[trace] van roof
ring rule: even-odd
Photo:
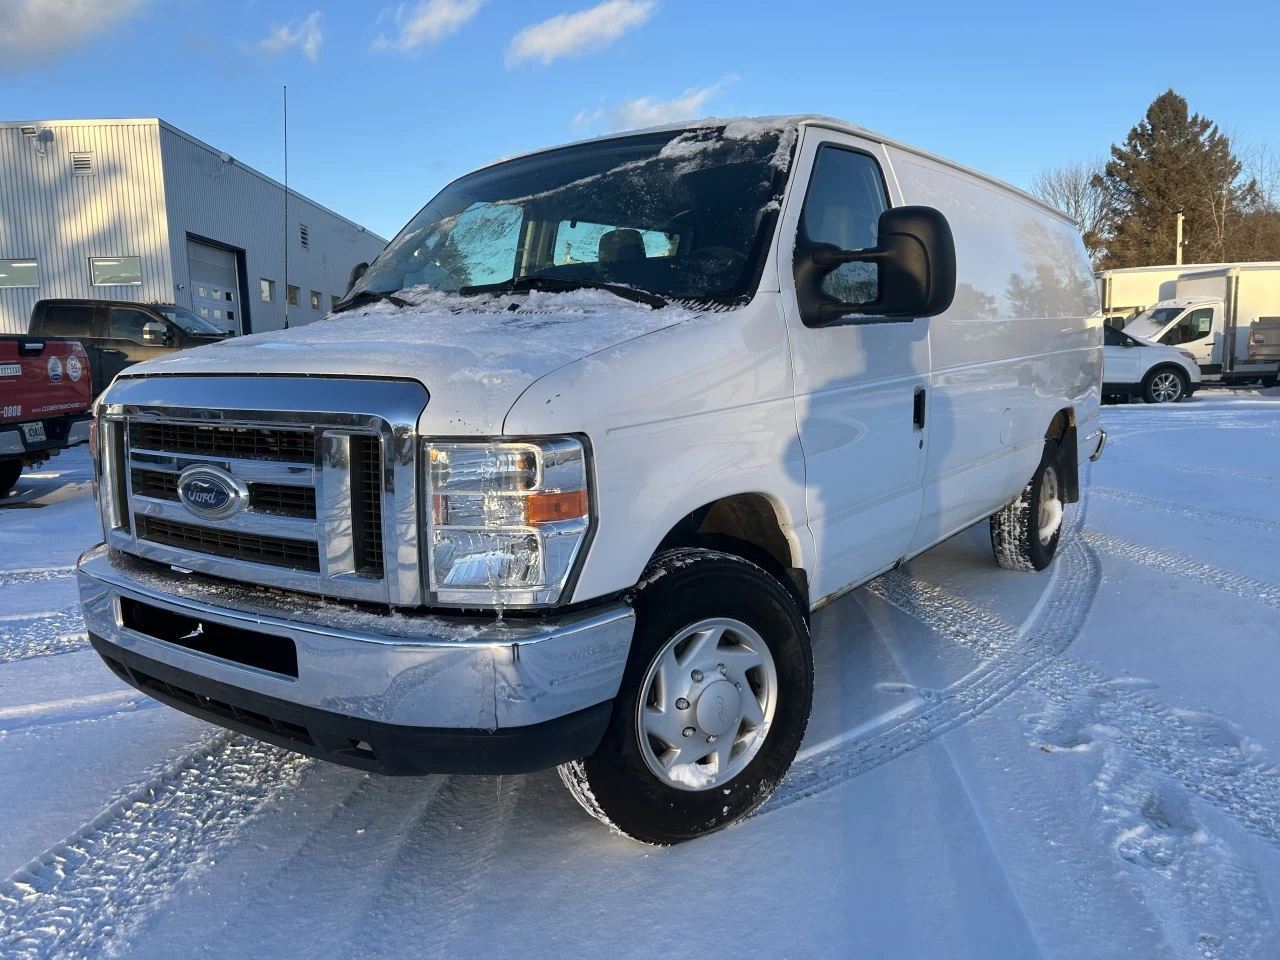
[[[1062,220],[1078,227],[1078,223],[1065,212],[1022,189],[977,170],[873,131],[830,116],[815,114],[793,114],[722,118],[711,117],[698,120],[665,124],[645,128],[621,131],[524,152],[496,160],[477,169],[482,169],[522,157],[580,144],[623,138],[642,134],[723,126],[734,123],[759,125],[763,129],[785,130],[789,128],[819,127],[867,139],[947,166],[1016,195],[1025,201]]]

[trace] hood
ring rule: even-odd
[[[412,304],[402,309],[383,302],[340,313],[302,327],[224,340],[131,366],[126,376],[219,374],[341,376],[416,380],[426,387],[431,399],[419,425],[423,432],[438,435],[492,435],[500,433],[505,414],[528,385],[561,366],[626,341],[690,319],[698,314],[674,304],[657,310],[598,290],[459,298],[416,288],[399,293]]]

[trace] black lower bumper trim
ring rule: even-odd
[[[519,774],[545,769],[594,753],[610,720],[612,701],[607,701],[566,716],[534,725],[494,730],[413,727],[377,722],[297,704],[247,690],[185,671],[121,648],[92,633],[88,636],[95,650],[118,677],[157,700],[196,717],[306,755],[355,768],[390,775],[461,774]]]

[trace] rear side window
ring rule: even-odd
[[[865,153],[824,144],[816,158],[800,222],[799,244],[807,253],[824,247],[842,250],[856,250],[874,247],[878,241],[878,220],[888,206],[879,164]],[[863,303],[877,298],[877,268],[869,263],[842,264],[824,279],[822,287],[824,293],[844,303]]]
[[[51,304],[46,306],[40,331],[41,335],[53,337],[82,338],[90,336],[94,307],[83,305],[73,305]]]

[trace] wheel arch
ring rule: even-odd
[[[1044,439],[1055,441],[1058,446],[1057,463],[1063,486],[1062,499],[1064,503],[1074,503],[1080,500],[1079,461],[1075,412],[1074,407],[1064,407],[1054,414],[1045,432]]]
[[[754,491],[721,497],[697,507],[677,521],[659,542],[651,557],[668,550],[683,547],[700,547],[729,553],[757,564],[779,580],[793,595],[803,616],[808,620],[810,605],[808,572],[804,567],[801,552],[788,534],[789,526],[781,510],[768,496]]]

